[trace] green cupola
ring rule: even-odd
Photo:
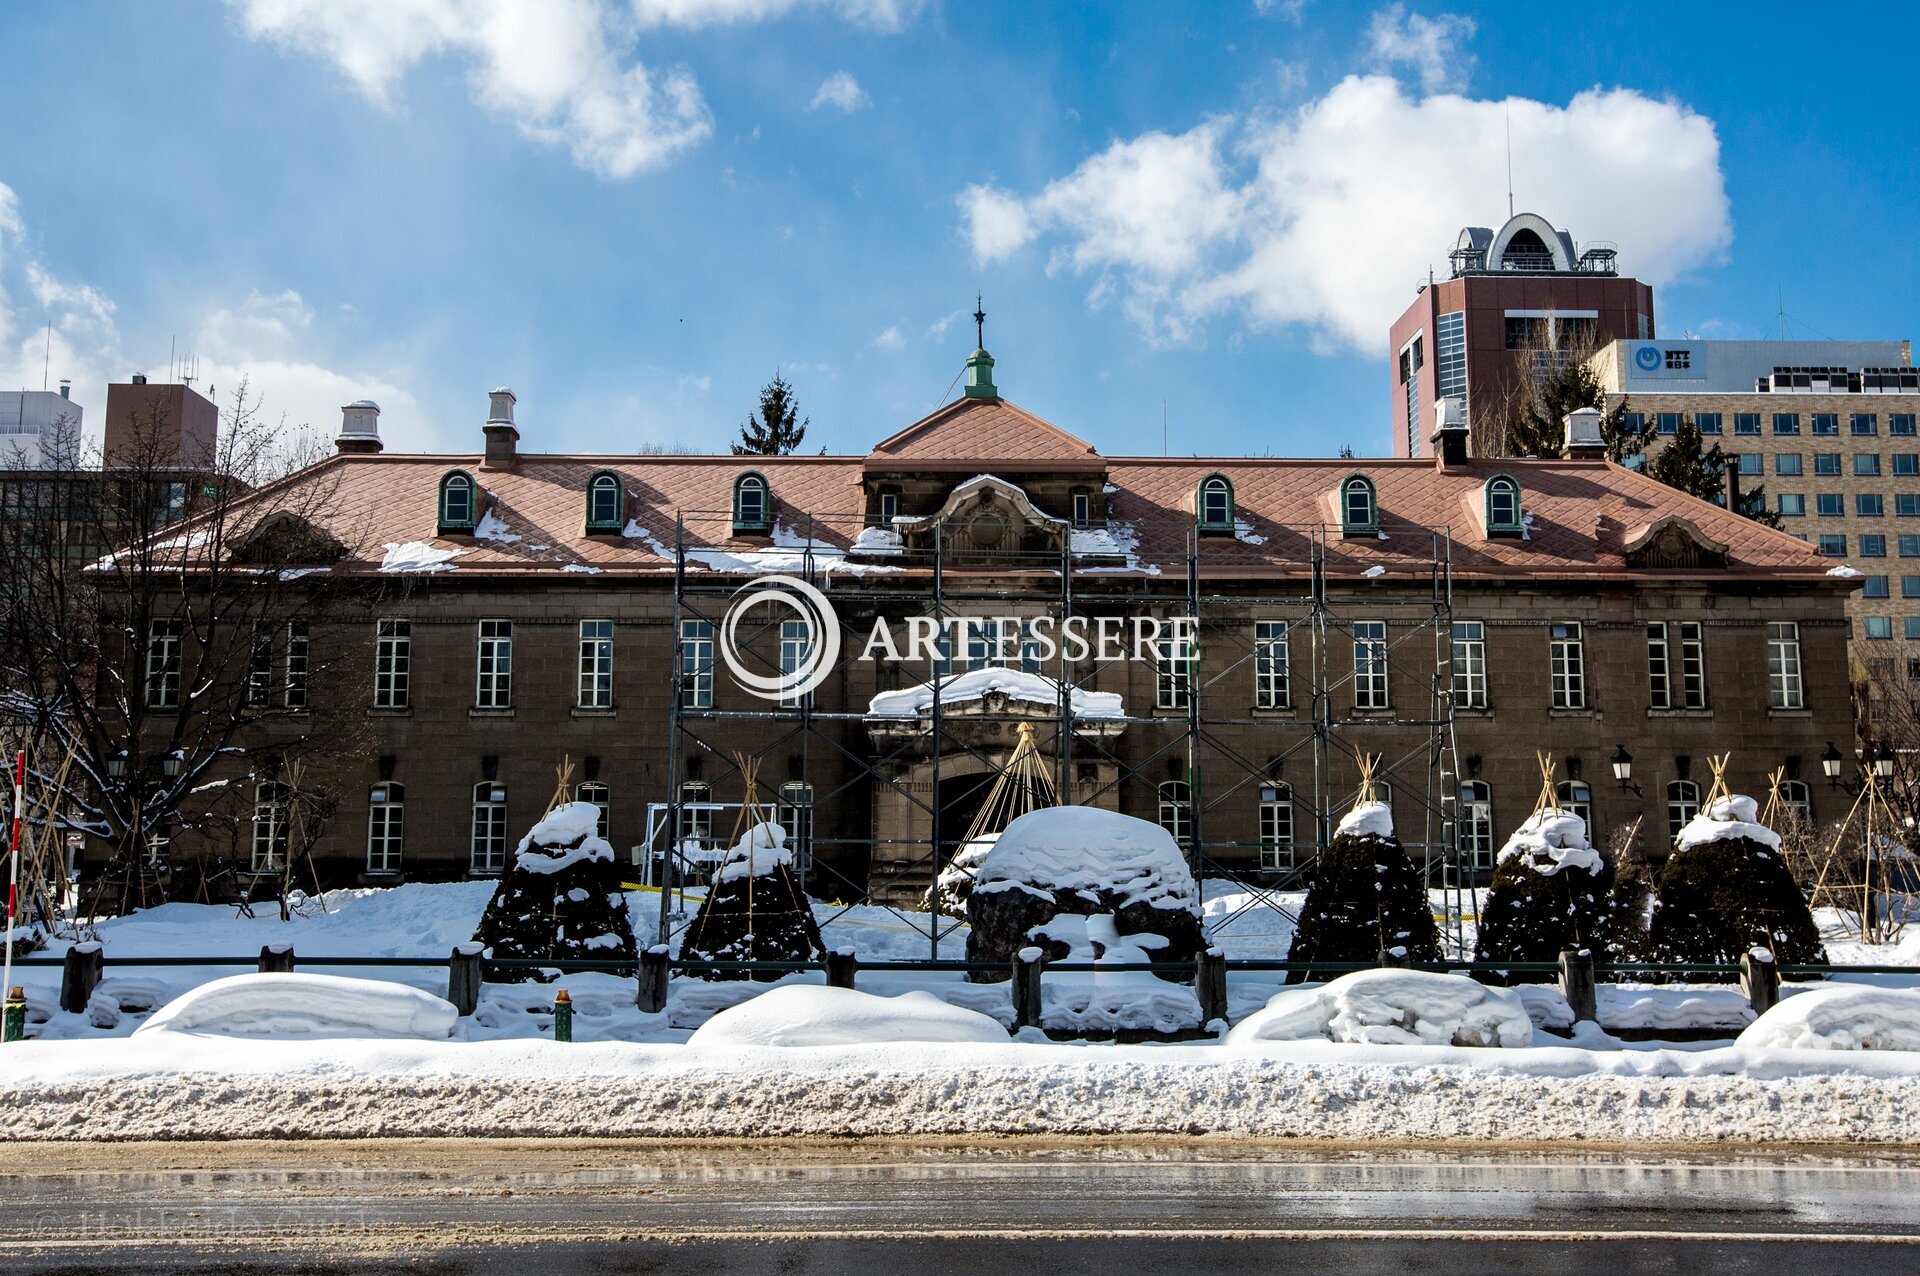
[[[965,397],[996,399],[1000,397],[992,375],[995,360],[984,347],[984,311],[977,296],[975,316],[977,335],[977,348],[966,362],[967,376],[964,391]]]

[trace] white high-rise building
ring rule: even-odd
[[[59,392],[17,390],[0,392],[0,469],[39,468],[47,467],[72,468],[78,461],[72,453],[77,449],[83,414],[82,406],[70,400],[68,383],[62,380]]]

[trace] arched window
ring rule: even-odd
[[[371,874],[392,874],[400,871],[404,836],[404,785],[384,781],[372,787],[369,793],[369,818],[367,842],[367,871]]]
[[[1294,813],[1290,786],[1283,782],[1273,781],[1260,789],[1259,830],[1262,869],[1274,872],[1294,868]]]
[[[1192,829],[1192,806],[1189,786],[1185,781],[1169,780],[1158,784],[1158,821],[1184,850],[1190,846]]]
[[[584,781],[577,784],[574,795],[575,801],[594,805],[598,812],[596,835],[602,839],[608,839],[610,826],[610,789],[605,783],[594,781]]]
[[[1586,826],[1589,840],[1593,840],[1592,796],[1590,786],[1582,781],[1569,780],[1560,782],[1556,787],[1556,802],[1559,808],[1582,819]]]
[[[1781,800],[1794,821],[1804,828],[1810,830],[1812,823],[1811,790],[1804,781],[1791,780],[1782,782],[1780,788]]]
[[[1524,530],[1521,493],[1518,483],[1508,475],[1497,475],[1486,482],[1484,491],[1486,528],[1489,536],[1519,536]]]
[[[1362,475],[1353,475],[1344,480],[1341,487],[1341,513],[1343,535],[1372,534],[1378,531],[1378,513],[1375,487],[1371,480]]]
[[[1463,862],[1475,869],[1493,868],[1495,850],[1490,785],[1483,781],[1471,780],[1462,783],[1460,793],[1461,804],[1458,828],[1458,840]]]
[[[1214,474],[1202,479],[1197,489],[1196,507],[1199,530],[1203,532],[1230,533],[1234,528],[1235,508],[1234,494],[1230,481],[1222,475]]]
[[[618,533],[622,530],[623,494],[620,478],[610,471],[600,471],[590,479],[587,491],[586,528],[588,534]]]
[[[465,472],[456,470],[445,474],[440,482],[438,502],[438,530],[440,534],[473,532],[477,519],[477,487],[472,477]]]
[[[759,473],[750,471],[740,475],[735,481],[733,500],[733,520],[735,533],[768,531],[770,523],[770,494],[767,480]]]
[[[1700,790],[1698,784],[1688,780],[1678,780],[1667,784],[1667,795],[1669,830],[1670,839],[1677,837],[1681,830],[1698,815],[1700,808]]]
[[[503,871],[506,851],[506,807],[507,791],[505,785],[494,781],[484,781],[475,786],[473,797],[470,850],[470,871],[477,875],[496,875]]]

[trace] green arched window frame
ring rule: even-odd
[[[1379,520],[1377,492],[1372,480],[1361,474],[1351,474],[1341,482],[1339,493],[1343,535],[1376,534],[1379,529]]]
[[[771,525],[771,489],[765,476],[757,471],[747,471],[736,477],[733,490],[733,531],[737,533],[766,533]]]
[[[1233,484],[1223,474],[1214,473],[1203,476],[1196,488],[1196,515],[1198,530],[1204,534],[1231,534],[1234,529],[1236,506]]]
[[[477,526],[480,490],[472,475],[463,470],[453,470],[443,475],[438,488],[438,534],[471,534]]]
[[[1524,527],[1523,501],[1522,492],[1517,480],[1506,474],[1498,474],[1488,479],[1484,486],[1484,511],[1488,536],[1515,537],[1522,535]]]
[[[624,488],[619,476],[611,470],[599,470],[590,477],[586,491],[586,515],[585,526],[588,534],[617,534],[622,530],[624,509]]]

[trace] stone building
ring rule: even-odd
[[[1537,792],[1536,748],[1560,758],[1564,800],[1589,812],[1602,839],[1639,823],[1650,851],[1698,804],[1711,753],[1733,751],[1733,783],[1763,793],[1767,771],[1786,768],[1792,798],[1828,815],[1829,794],[1811,787],[1824,746],[1850,736],[1843,579],[1806,545],[1600,460],[1474,460],[1461,430],[1438,430],[1432,459],[1116,458],[1001,397],[982,349],[960,398],[855,456],[590,456],[522,451],[512,393],[496,391],[477,453],[440,457],[383,452],[372,406],[349,407],[339,454],[290,481],[337,484],[306,587],[342,596],[303,636],[302,702],[364,705],[373,744],[332,769],[339,808],[314,849],[321,876],[338,884],[491,874],[552,798],[563,757],[577,798],[603,804],[607,833],[640,878],[662,880],[726,839],[743,798],[739,760],[757,763],[761,797],[796,836],[810,891],[824,899],[913,899],[964,836],[1025,726],[1068,796],[1167,823],[1208,871],[1282,882],[1304,865],[1353,798],[1358,751],[1375,755],[1402,835],[1437,875],[1482,869]],[[807,581],[831,603],[830,624],[743,597],[778,575]],[[269,868],[282,842],[272,783],[256,760],[252,866]],[[763,699],[746,689],[751,678],[803,673],[834,639],[841,649],[811,693]],[[300,710],[261,713],[256,759],[300,725]],[[1046,640],[1078,629],[1087,648]],[[1154,620],[1159,641],[1129,651]]]

